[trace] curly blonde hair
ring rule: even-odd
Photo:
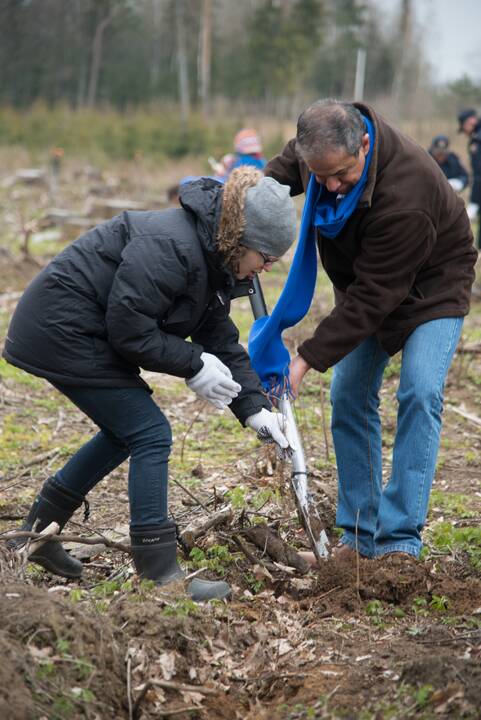
[[[225,263],[231,270],[235,271],[243,252],[241,242],[245,227],[245,198],[248,189],[256,185],[264,176],[262,172],[250,166],[242,166],[233,170],[225,184],[223,194],[222,209],[217,236],[218,248]]]

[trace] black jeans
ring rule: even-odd
[[[101,429],[91,440],[82,446],[54,477],[59,483],[81,494],[85,495],[103,478],[130,456],[128,488],[132,525],[156,524],[167,520],[168,462],[172,441],[170,424],[147,390],[142,388],[104,388],[68,386],[55,384],[56,388],[64,394]]]

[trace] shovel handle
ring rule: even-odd
[[[291,481],[301,522],[307,535],[316,558],[319,562],[328,556],[328,548],[329,542],[312,499],[308,491],[308,475],[301,440],[289,398],[289,394],[285,393],[279,401],[279,409],[283,414],[296,444],[296,448],[291,458],[292,466],[292,476]],[[249,298],[253,314],[256,320],[269,314],[258,275],[255,275],[252,281],[252,285],[249,289]]]

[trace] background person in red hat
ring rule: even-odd
[[[225,181],[232,171],[237,168],[244,165],[251,166],[259,170],[263,170],[267,162],[262,153],[262,144],[259,136],[255,130],[251,128],[244,128],[237,133],[234,138],[234,153],[229,153],[223,156],[219,162],[209,158],[209,161],[216,174],[217,179],[221,181]]]
[[[230,169],[230,171],[242,165],[250,165],[262,171],[266,164],[266,160],[262,155],[263,150],[261,141],[259,136],[255,130],[251,128],[244,128],[235,135],[234,140],[235,159]]]

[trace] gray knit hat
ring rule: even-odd
[[[249,188],[246,193],[244,214],[245,218],[245,229],[241,241],[242,245],[275,257],[280,257],[290,248],[296,237],[296,211],[294,203],[290,195],[289,187],[279,183],[271,177],[264,177],[254,186]]]

